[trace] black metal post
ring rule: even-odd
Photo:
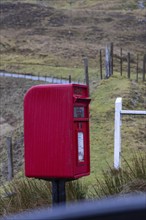
[[[63,179],[55,179],[53,180],[52,181],[52,202],[53,206],[58,205],[56,204],[64,203],[65,205],[66,199],[65,183],[66,181]]]

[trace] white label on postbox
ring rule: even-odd
[[[84,137],[83,132],[78,132],[78,160],[81,161],[79,162],[84,161]]]

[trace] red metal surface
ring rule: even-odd
[[[82,176],[89,175],[90,171],[89,140],[89,108],[88,89],[86,85],[71,84],[66,85],[41,85],[32,87],[26,94],[24,100],[24,135],[25,157],[25,175],[29,177],[44,178],[78,178]],[[84,139],[84,160],[79,162],[78,156],[78,132],[83,133]],[[74,106],[83,107],[84,109],[84,117],[80,118],[78,117],[74,118]],[[76,110],[80,111],[80,108]]]

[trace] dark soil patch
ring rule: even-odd
[[[18,28],[30,28],[33,26],[41,26],[41,22],[47,17],[52,15],[54,11],[53,8],[48,7],[46,8],[39,5],[30,4],[24,3],[14,3],[16,4],[10,3],[1,3],[1,28],[5,28],[5,27],[17,29]]]
[[[14,1],[10,0],[9,2],[2,2],[1,4],[1,45],[3,53],[34,54],[34,57],[40,54],[50,54],[55,57],[60,56],[65,60],[69,53],[74,54],[81,60],[81,51],[86,51],[86,55],[93,60],[92,54],[95,54],[97,50],[105,47],[107,43],[113,42],[116,47],[123,47],[123,51],[137,52],[142,54],[146,51],[145,40],[145,35],[146,25],[144,11],[141,12],[139,9],[130,11],[115,9],[114,4],[112,9],[109,2],[109,9],[102,10],[101,11],[99,1],[95,7],[75,8],[58,9],[51,7],[52,3],[48,2],[46,5],[44,1],[32,4],[21,1]],[[44,42],[45,46],[42,46]]]

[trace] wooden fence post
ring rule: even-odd
[[[38,74],[38,82],[39,80],[39,72]]]
[[[127,56],[128,67],[127,71],[128,77],[129,80],[130,78],[130,53],[128,53]]]
[[[123,60],[122,47],[120,50],[120,73],[122,77],[123,67]]]
[[[146,54],[144,54],[143,61],[143,81],[145,81],[146,67]]]
[[[11,181],[13,177],[13,159],[12,144],[12,138],[11,137],[7,137],[6,144],[7,142],[7,148],[8,162],[8,181]]]
[[[105,53],[105,72],[106,70],[105,74],[105,78],[109,78],[113,73],[113,43],[111,43],[111,44],[106,46]]]
[[[106,46],[105,53],[105,78],[109,78],[110,76],[110,50],[108,46]]]
[[[101,79],[103,79],[102,72],[102,50],[100,48],[100,75]]]
[[[84,60],[84,68],[85,74],[85,78],[86,86],[87,84],[89,88],[89,80],[88,67],[88,58],[86,57],[82,60]]]
[[[138,79],[139,67],[139,57],[137,53],[137,58],[136,71],[136,80],[138,83]]]
[[[71,83],[71,75],[69,75],[69,83]]]
[[[110,74],[113,75],[113,43],[111,43],[110,48]]]

